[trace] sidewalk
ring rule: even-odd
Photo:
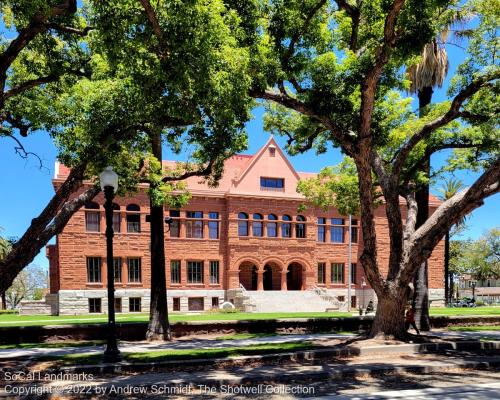
[[[302,335],[282,335],[261,337],[249,339],[228,340],[206,339],[178,340],[170,342],[163,342],[153,343],[144,341],[138,342],[127,342],[123,341],[119,343],[120,351],[124,353],[134,353],[156,351],[172,349],[172,350],[189,349],[215,349],[241,347],[264,344],[297,343],[307,341],[313,341],[319,345],[323,342],[334,340],[346,340],[351,339],[357,336],[352,334],[304,334]],[[18,358],[22,358],[51,355],[52,356],[62,356],[70,354],[98,354],[104,351],[105,345],[100,345],[96,346],[75,347],[53,348],[42,348],[44,347],[24,349],[23,348],[15,349],[0,349],[0,360],[12,360]],[[476,340],[485,339],[496,341],[500,341],[500,331],[463,332],[459,331],[431,331],[428,336],[435,336],[443,339],[456,340]]]
[[[282,335],[261,337],[249,339],[229,340],[205,339],[180,340],[169,342],[127,342],[121,341],[119,344],[120,351],[126,353],[146,352],[173,349],[171,350],[190,349],[211,349],[241,347],[264,344],[297,343],[297,342],[310,341],[321,342],[335,339],[346,340],[356,337],[358,335],[346,334],[306,334],[304,335]],[[71,354],[95,354],[103,352],[105,345],[100,345],[96,346],[51,348],[5,349],[0,349],[0,360],[9,360],[24,357],[48,355],[55,356],[61,356]]]

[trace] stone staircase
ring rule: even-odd
[[[247,292],[253,306],[255,312],[322,312],[334,310],[342,310],[342,304],[334,303],[332,299],[325,296],[322,296],[313,290],[308,290],[304,291],[255,291]]]

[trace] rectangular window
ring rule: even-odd
[[[92,283],[100,283],[101,281],[101,258],[99,257],[87,257],[86,262],[87,260],[87,282]]]
[[[100,212],[90,211],[86,211],[85,213],[85,217],[86,231],[89,232],[100,232]]]
[[[101,299],[99,298],[90,298],[88,299],[89,309],[89,313],[101,313]]]
[[[358,220],[356,219],[352,219],[351,222],[351,242],[354,243],[358,243]]]
[[[351,284],[356,284],[356,271],[357,265],[356,263],[352,263],[351,266]]]
[[[344,302],[345,300],[345,296],[337,296],[339,302]]]
[[[120,233],[121,229],[121,216],[120,212],[114,212],[113,215],[113,229],[114,233]]]
[[[217,212],[209,212],[209,217],[210,221],[208,222],[209,236],[210,239],[219,239],[219,220],[218,222],[219,217],[219,213]]]
[[[210,284],[218,284],[219,282],[219,261],[210,261]]]
[[[325,274],[326,272],[326,264],[324,263],[318,263],[318,283],[321,284],[325,284],[326,278]]]
[[[284,191],[284,179],[282,178],[275,178],[261,177],[260,180],[260,184],[261,190],[274,191]]]
[[[115,298],[114,300],[115,308],[115,312],[117,313],[121,313],[122,311],[122,299],[120,298]]]
[[[338,243],[343,243],[344,241],[344,227],[342,226],[335,226],[338,225],[343,225],[344,223],[344,219],[336,218],[332,218],[331,221],[332,225],[330,234],[331,234],[331,242]]]
[[[344,283],[344,267],[345,267],[344,263],[332,263],[331,266],[331,283],[337,284],[341,284]]]
[[[114,280],[116,282],[121,282],[122,280],[122,259],[119,257],[115,257],[113,260]]]
[[[289,223],[282,223],[281,227],[282,233],[282,237],[289,238],[291,238],[292,231],[291,228],[291,224]]]
[[[212,308],[214,309],[218,309],[219,307],[219,298],[217,297],[212,297]]]
[[[181,280],[181,264],[180,260],[171,260],[170,265],[171,284],[180,284]]]
[[[180,298],[176,297],[174,298],[173,299],[173,311],[180,311]]]
[[[204,309],[204,298],[202,297],[197,297],[195,298],[192,297],[188,298],[188,310],[191,311],[203,311]]]
[[[186,238],[203,238],[203,212],[199,211],[186,211],[186,218],[190,218],[186,222]]]
[[[201,261],[188,261],[187,266],[187,282],[193,284],[199,283],[203,283],[204,282],[203,275],[203,262]]]
[[[128,282],[135,283],[140,283],[141,281],[141,259],[139,258],[128,258],[127,263],[128,261]]]
[[[357,300],[356,296],[351,296],[351,308],[356,308]]]
[[[140,228],[140,220],[141,216],[140,213],[127,213],[126,217],[127,225],[127,232],[132,233],[140,233],[141,229]]]
[[[326,219],[321,217],[319,217],[318,220],[318,241],[321,242],[325,242],[326,240]]]
[[[141,298],[139,297],[135,298],[129,298],[129,312],[141,312]]]
[[[270,237],[277,237],[277,223],[275,222],[268,222],[266,227],[267,229],[267,236]]]
[[[168,215],[172,218],[172,222],[170,225],[170,237],[180,237],[180,211],[178,210],[170,210]]]

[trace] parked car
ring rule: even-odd
[[[471,298],[462,298],[464,299],[457,300],[452,303],[452,306],[455,307],[477,307],[475,299]]]

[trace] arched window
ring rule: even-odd
[[[291,223],[287,222],[283,222],[281,226],[282,226],[282,237],[289,238],[291,237],[292,230],[291,229]],[[285,221],[292,221],[292,218],[288,215],[283,215],[282,220]]]
[[[85,223],[87,232],[100,232],[100,208],[98,204],[94,202],[89,202],[85,204]]]
[[[305,216],[299,215],[296,218],[297,222],[296,227],[296,238],[305,238],[306,236],[306,224],[304,223],[306,220]]]
[[[257,213],[252,215],[254,220],[252,224],[252,230],[253,236],[260,237],[264,236],[263,235],[263,224],[262,219],[263,221],[263,216]]]
[[[241,212],[238,215],[238,220],[239,218],[238,225],[238,236],[248,236],[248,214]]]
[[[127,232],[137,233],[140,232],[140,208],[138,205],[134,204],[130,204],[126,206],[127,215],[126,213],[127,228]]]
[[[113,204],[113,229],[114,233],[119,233],[121,230],[121,220],[120,207],[118,204],[114,203]]]
[[[277,226],[277,222],[267,222],[267,236],[270,237],[277,237],[278,235]],[[267,218],[270,221],[277,221],[277,216],[273,214],[269,214]]]

